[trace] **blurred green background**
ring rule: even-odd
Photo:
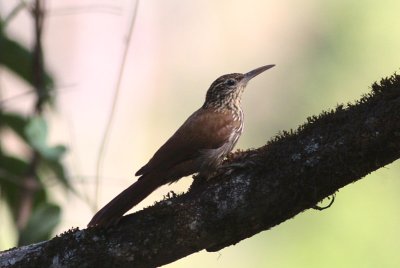
[[[245,130],[236,148],[259,147],[279,131],[297,127],[308,116],[356,99],[368,92],[372,83],[399,70],[400,62],[400,1],[377,1],[319,1],[315,0],[303,1],[227,1],[164,1],[148,0],[140,2],[115,115],[101,170],[100,199],[94,201],[96,163],[100,142],[111,107],[112,98],[134,5],[133,1],[75,1],[59,0],[46,2],[47,13],[43,41],[46,65],[54,77],[57,96],[53,110],[47,111],[50,144],[65,144],[68,148],[64,163],[68,171],[70,181],[80,196],[65,192],[61,185],[48,184],[50,199],[61,206],[62,212],[61,222],[54,233],[60,233],[73,226],[84,227],[94,213],[91,202],[102,206],[134,180],[133,175],[186,118],[202,104],[206,90],[213,80],[224,73],[245,72],[262,65],[273,64],[277,66],[251,82],[244,95]],[[165,267],[400,267],[399,247],[400,199],[400,163],[398,161],[340,190],[332,207],[324,211],[308,211],[270,230],[215,253],[202,252],[189,256]],[[28,47],[33,45],[32,21],[28,12],[19,12],[8,25],[5,31],[9,37]],[[30,85],[5,68],[0,68],[0,82],[1,98],[5,99],[30,90]],[[14,246],[16,238],[9,210],[6,206],[0,204],[0,250]],[[2,104],[2,111],[25,113],[32,107],[33,96],[25,95]],[[171,190],[184,191],[190,183],[189,177],[172,186],[162,187],[134,210],[150,205]],[[19,140],[9,134],[2,142],[5,151],[24,153]],[[5,17],[19,1],[0,0],[0,14]]]

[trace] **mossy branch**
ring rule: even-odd
[[[201,250],[215,251],[238,242],[283,222],[305,210],[314,207],[321,200],[335,193],[339,189],[392,162],[400,157],[400,75],[395,75],[372,86],[372,92],[362,98],[354,104],[338,106],[335,110],[308,118],[308,122],[301,126],[296,131],[284,132],[260,148],[232,154],[213,180],[193,187],[185,194],[160,202],[155,205],[123,218],[120,224],[109,229],[96,228],[81,230],[73,229],[51,240],[34,245],[13,249],[0,253],[0,267],[153,267],[169,263]]]

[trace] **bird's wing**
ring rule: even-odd
[[[201,108],[190,116],[178,130],[174,134],[154,155],[147,164],[140,169],[135,175],[144,175],[151,171],[158,170],[163,170],[171,168],[177,164],[181,163],[188,160],[194,159],[199,156],[202,150],[209,149],[215,149],[220,147],[229,141],[233,129],[238,128],[240,124],[239,120],[234,120],[233,114],[229,113],[224,113]]]

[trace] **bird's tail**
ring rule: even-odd
[[[162,185],[159,178],[154,176],[147,176],[143,176],[136,182],[122,192],[96,213],[88,224],[88,226],[103,226],[107,227],[116,223],[122,218],[123,214],[136,205],[144,199],[151,193],[155,190]]]

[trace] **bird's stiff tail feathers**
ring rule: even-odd
[[[164,183],[160,183],[159,177],[150,176],[146,176],[146,175],[139,178],[139,180],[126,189],[113,199],[109,203],[96,213],[88,224],[88,226],[102,226],[107,227],[111,225],[115,224],[122,218],[123,214],[136,205],[144,199],[151,193]]]

